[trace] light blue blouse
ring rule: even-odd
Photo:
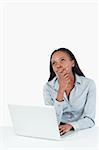
[[[69,99],[69,101],[65,93],[64,94],[64,101],[60,102],[59,103],[56,99],[58,91],[59,86],[57,78],[55,77],[50,81],[46,83],[43,90],[44,100],[46,105],[54,105],[56,112],[58,123],[58,124],[61,122],[71,124],[74,128],[76,130],[84,129],[89,128],[93,126],[94,126],[95,122],[94,123],[95,116],[96,98],[96,89],[94,81],[91,79],[85,78],[87,77],[80,76],[76,74],[75,77],[75,85],[70,94]]]

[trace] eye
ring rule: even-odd
[[[65,61],[64,57],[63,59],[62,57],[61,61]]]
[[[52,62],[52,65],[55,65],[56,62]]]

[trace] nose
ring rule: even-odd
[[[57,63],[56,68],[59,69],[63,66],[59,63]]]

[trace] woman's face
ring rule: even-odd
[[[57,52],[55,52],[52,56],[51,62],[52,66],[53,69],[56,75],[58,75],[58,72],[63,72],[61,71],[65,70],[65,72],[69,74],[70,73],[72,73],[72,66],[73,68],[75,64],[73,59],[72,61],[68,54],[64,53],[66,52],[59,51]]]

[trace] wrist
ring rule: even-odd
[[[74,131],[74,127],[73,127],[69,130]]]
[[[63,101],[65,100],[63,100],[64,96],[64,89],[59,87],[58,92],[56,99],[56,100],[60,102]]]
[[[67,124],[70,126],[70,130],[74,130],[74,128],[71,124]]]
[[[56,101],[61,102],[65,100],[56,98]]]
[[[56,98],[57,101],[63,101],[64,95],[63,91],[62,93],[59,92]]]

